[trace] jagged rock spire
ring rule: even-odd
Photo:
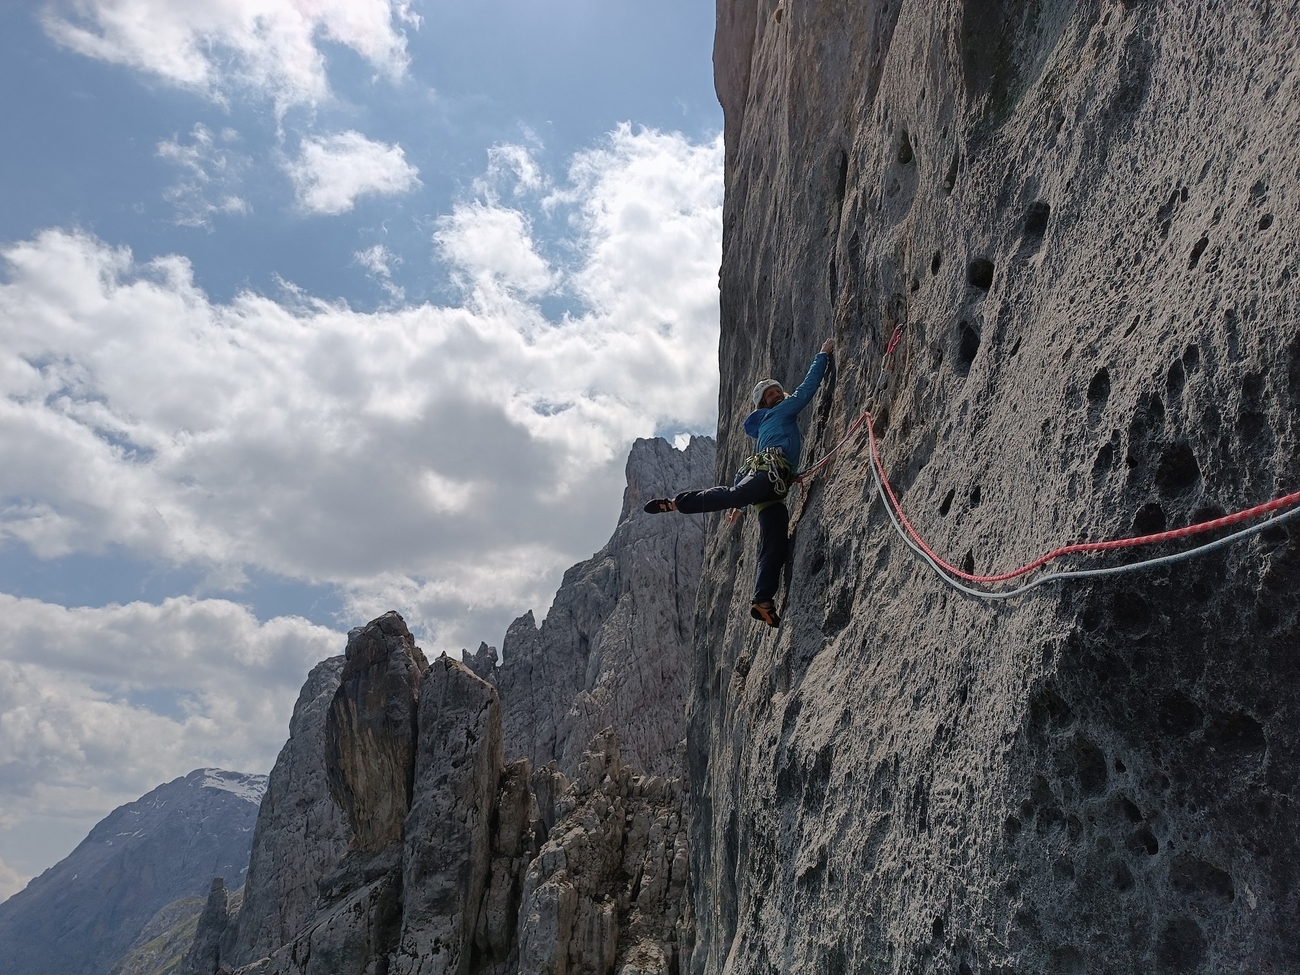
[[[415,771],[416,717],[421,676],[429,665],[400,615],[391,611],[350,633],[339,685],[329,710],[326,728],[326,764],[331,794],[345,811],[352,829],[354,849],[374,853],[403,838],[403,821],[409,808]]]

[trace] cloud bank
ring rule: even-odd
[[[283,0],[204,0],[198,3],[169,0],[56,0],[43,11],[42,23],[50,38],[79,54],[142,71],[172,85],[196,91],[222,102],[235,90],[271,99],[279,109],[322,101],[330,94],[321,40],[351,48],[378,71],[394,80],[403,77],[408,63],[404,25],[418,28],[419,21],[405,0],[317,0],[311,3],[290,3]]]
[[[484,191],[439,222],[434,244],[449,267],[461,300],[364,312],[291,290],[278,298],[246,292],[226,303],[212,301],[195,283],[189,262],[175,254],[146,261],[81,231],[51,230],[3,250],[9,280],[0,287],[0,541],[24,545],[43,558],[120,546],[142,558],[198,566],[232,579],[248,566],[343,589],[359,616],[397,606],[442,650],[499,638],[504,619],[529,607],[543,608],[560,570],[597,548],[612,527],[624,454],[635,436],[713,430],[716,406],[717,270],[720,251],[721,146],[623,126],[556,180],[529,177],[510,207]],[[371,251],[372,272],[394,267],[388,252]],[[537,234],[541,223],[562,231],[558,241]],[[569,310],[546,312],[557,299]]]

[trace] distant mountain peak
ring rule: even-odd
[[[179,899],[206,895],[213,875],[225,877],[238,887],[246,871],[253,830],[268,777],[203,767],[161,785],[135,801],[118,807],[97,824],[70,855],[31,881],[27,888],[0,904],[0,971],[7,975],[103,975],[121,958],[160,909]]]

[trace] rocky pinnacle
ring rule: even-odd
[[[531,628],[525,649],[508,636],[502,666],[486,644],[462,661],[443,655],[429,664],[400,616],[391,612],[351,632],[345,655],[316,666],[301,694],[259,818],[242,910],[228,908],[225,886],[215,882],[186,963],[186,975],[379,975],[595,975],[617,968],[621,975],[671,975],[688,966],[693,935],[687,888],[688,851],[682,742],[691,619],[703,545],[702,518],[650,518],[640,510],[645,496],[669,494],[713,479],[712,441],[697,438],[682,452],[660,441],[637,441],[628,462],[628,491],[615,535],[601,553],[567,572],[544,626]],[[528,736],[546,728],[544,748]]]
[[[429,665],[400,616],[392,611],[350,633],[340,683],[330,707],[326,725],[326,764],[331,794],[348,815],[354,849],[374,853],[403,837],[402,823],[410,805],[415,769],[416,722],[420,677]]]

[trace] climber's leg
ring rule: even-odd
[[[749,473],[733,487],[718,486],[700,490],[683,492],[675,496],[672,501],[678,511],[685,513],[711,512],[732,508],[740,508],[776,498],[775,486],[765,472]]]
[[[779,585],[781,571],[788,557],[789,542],[788,537],[788,509],[782,501],[765,507],[759,512],[760,540],[753,604],[757,605],[773,602]]]

